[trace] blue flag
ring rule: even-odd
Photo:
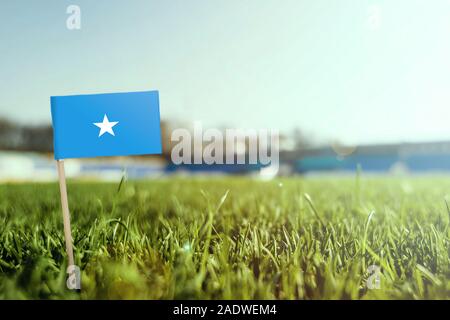
[[[54,136],[54,153],[55,159],[77,158],[87,157],[153,154],[160,154],[162,150],[160,126],[159,101],[158,91],[103,94],[64,96],[51,96],[51,108]]]

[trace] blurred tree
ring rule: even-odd
[[[0,149],[14,149],[21,145],[21,137],[20,126],[17,125],[6,119],[0,119]]]
[[[305,134],[305,132],[299,128],[295,128],[293,131],[292,136],[294,140],[295,148],[295,149],[300,150],[302,150],[310,148],[314,146],[314,142],[312,139],[310,135]]]
[[[53,152],[53,131],[51,126],[47,125],[42,125],[40,126],[26,126],[22,127],[21,133],[22,139],[22,144],[20,149],[29,151],[46,152]]]
[[[53,151],[53,133],[51,125],[29,126],[16,124],[6,119],[0,119],[0,150],[19,150],[26,151],[49,152]]]

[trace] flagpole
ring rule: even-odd
[[[67,193],[65,174],[64,165],[64,160],[56,160],[57,164],[58,173],[61,199],[62,211],[63,215],[64,231],[66,250],[68,257],[68,266],[74,265],[74,260],[71,231],[70,218]]]

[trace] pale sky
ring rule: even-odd
[[[450,0],[400,0],[378,1],[348,0],[171,0],[164,1],[61,0],[30,1],[17,0],[0,2],[0,115],[26,123],[50,123],[49,96],[56,95],[135,91],[154,89],[160,90],[161,115],[164,120],[202,121],[204,127],[225,126],[229,128],[270,128],[285,131],[298,127],[320,138],[356,143],[415,141],[450,139],[450,33]],[[81,30],[67,30],[66,25],[66,9],[71,3],[81,7]]]

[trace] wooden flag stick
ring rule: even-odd
[[[64,233],[66,246],[66,250],[68,257],[68,266],[74,265],[74,260],[71,231],[70,218],[67,193],[65,174],[64,165],[64,160],[57,160],[57,165],[58,171],[61,200],[64,228]]]

